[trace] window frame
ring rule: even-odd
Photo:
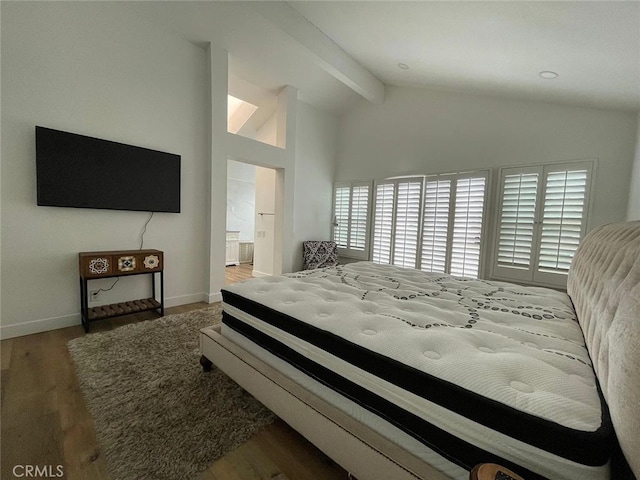
[[[380,185],[394,184],[393,199],[392,220],[390,252],[388,264],[393,265],[396,251],[395,247],[396,237],[396,221],[398,197],[398,192],[397,188],[400,183],[421,182],[421,190],[418,215],[418,229],[416,239],[416,256],[414,265],[406,268],[422,269],[422,254],[424,239],[424,216],[426,188],[428,182],[444,180],[450,181],[450,185],[446,249],[445,272],[449,272],[451,268],[453,255],[453,243],[456,207],[456,198],[458,191],[458,181],[476,178],[484,178],[483,207],[481,218],[481,227],[480,240],[478,252],[479,256],[478,265],[478,278],[483,278],[485,272],[487,235],[492,230],[487,226],[492,174],[491,169],[483,169],[470,171],[396,177],[375,181],[371,191],[372,195],[371,221],[372,225],[369,232],[370,238],[370,255],[369,260],[373,262],[375,239],[375,227],[377,207],[377,190]]]
[[[339,188],[349,188],[348,226],[347,227],[347,248],[343,247],[337,242],[337,247],[338,255],[344,257],[359,260],[369,260],[370,256],[371,221],[373,181],[369,180],[358,181],[335,182],[333,187],[332,206],[332,217],[331,240],[335,241],[336,226],[338,228],[338,220],[336,214],[336,210],[337,204],[336,199],[336,195]],[[351,247],[351,241],[353,217],[353,197],[354,187],[361,187],[365,185],[368,189],[367,194],[367,211],[365,217],[364,246],[362,250]]]
[[[497,214],[494,220],[493,245],[490,271],[492,279],[558,288],[566,288],[567,272],[541,270],[539,264],[543,221],[548,175],[555,172],[586,170],[587,174],[583,204],[583,210],[580,228],[580,241],[585,237],[591,219],[592,205],[592,193],[597,165],[597,159],[585,159],[572,161],[516,166],[506,166],[499,169],[498,183],[496,191],[495,202]],[[509,172],[528,173],[538,173],[535,203],[533,235],[532,239],[529,268],[510,267],[498,264],[499,246],[503,209],[503,199],[504,179]]]
[[[453,208],[450,223],[451,250],[448,256],[448,271],[451,271],[452,260],[454,255],[454,245],[453,238],[454,234],[457,196],[458,196],[458,183],[460,180],[484,178],[483,205],[481,219],[481,224],[479,237],[477,277],[474,278],[484,278],[486,253],[487,237],[491,230],[488,227],[488,222],[487,213],[490,208],[489,202],[490,198],[491,181],[492,173],[490,169],[485,169],[455,174],[455,189],[452,189],[452,194],[451,207]],[[474,277],[464,277],[468,279]]]
[[[418,222],[417,228],[415,236],[416,242],[416,246],[414,266],[404,267],[407,268],[416,268],[421,253],[420,250],[421,246],[419,240],[421,236],[422,226],[422,220],[424,189],[424,176],[418,176],[396,177],[377,181],[374,182],[374,187],[372,190],[372,225],[370,237],[370,249],[371,253],[370,260],[373,261],[375,249],[375,234],[376,214],[378,205],[377,192],[379,186],[384,185],[394,185],[393,198],[391,215],[392,221],[390,236],[389,257],[389,262],[384,264],[391,265],[395,265],[397,224],[396,220],[398,212],[398,188],[399,184],[404,184],[419,183],[420,195],[417,214]]]

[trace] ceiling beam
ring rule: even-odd
[[[258,1],[249,3],[255,10],[311,53],[316,63],[331,75],[362,96],[373,103],[380,104],[384,102],[384,84],[358,63],[319,29],[296,10],[285,2]]]

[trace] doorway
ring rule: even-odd
[[[226,213],[227,253],[225,273],[225,284],[235,283],[247,278],[272,275],[281,271],[281,266],[276,265],[277,259],[282,259],[282,254],[275,249],[281,248],[281,242],[277,241],[276,173],[275,169],[257,166],[247,162],[229,159],[227,167],[227,206]]]

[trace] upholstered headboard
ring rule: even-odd
[[[568,293],[572,300],[605,398],[609,406],[613,424],[623,452],[636,477],[640,478],[640,221],[601,226],[589,233],[578,248],[570,269],[568,280]]]

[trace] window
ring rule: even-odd
[[[424,207],[421,268],[430,271],[444,273],[447,269],[447,253],[449,222],[449,216],[451,196],[451,180],[433,180],[426,183]]]
[[[455,208],[454,213],[449,272],[453,275],[465,277],[478,278],[480,265],[482,229],[485,198],[486,177],[459,178],[456,183],[456,191],[454,204]]]
[[[337,245],[339,254],[349,257],[363,259],[368,259],[369,219],[369,206],[371,199],[371,182],[336,183],[334,194],[334,213],[333,232],[332,236]]]
[[[505,168],[501,169],[499,206],[493,272],[494,277],[564,287],[571,260],[585,231],[588,205],[588,198],[593,162],[589,161],[518,168]]]
[[[480,268],[480,257],[486,185],[489,172],[469,174],[455,174],[385,180],[376,184],[375,195],[374,224],[372,246],[372,261],[376,262],[437,272],[446,272],[454,275],[477,278]]]
[[[586,230],[590,186],[594,160],[522,167],[507,167],[500,169],[498,190],[495,205],[486,206],[490,171],[482,171],[397,178],[376,182],[356,182],[337,184],[335,188],[333,237],[342,255],[374,262],[474,278],[483,277],[483,266],[490,268],[492,278],[558,287],[566,286],[566,276],[574,254]],[[486,210],[495,212],[495,238],[492,258],[483,262]]]
[[[373,239],[372,254],[372,261],[381,264],[391,264],[391,252],[393,229],[393,218],[395,191],[395,183],[385,183],[376,185],[376,207],[374,219],[374,228],[375,234]]]
[[[423,177],[418,177],[384,181],[376,185],[373,245],[373,251],[372,260],[377,263],[392,264],[397,266],[415,268],[418,253],[420,217]]]

